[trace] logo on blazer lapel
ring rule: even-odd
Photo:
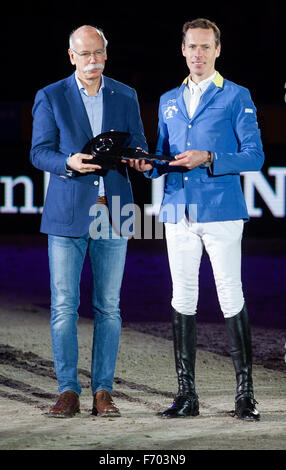
[[[164,110],[164,115],[166,119],[169,119],[174,117],[174,113],[177,114],[178,110],[178,108],[174,105],[170,106],[169,105],[165,111]]]

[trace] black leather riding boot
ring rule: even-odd
[[[259,420],[260,416],[255,407],[256,402],[254,398],[252,375],[252,356],[251,333],[246,306],[244,305],[243,309],[236,315],[230,318],[226,318],[226,326],[230,347],[230,351],[233,362],[236,375],[236,380],[237,384],[235,402],[235,414],[238,418],[246,420]]]
[[[164,418],[175,418],[191,416],[195,416],[199,414],[199,406],[198,397],[195,391],[195,370],[196,348],[196,320],[195,315],[184,315],[179,313],[173,308],[172,313],[173,339],[175,358],[175,363],[179,387],[177,395],[172,406],[160,414]]]

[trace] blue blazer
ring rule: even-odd
[[[192,118],[188,115],[183,95],[187,80],[181,86],[162,95],[159,106],[159,116],[157,154],[174,156],[187,150],[199,150],[212,151],[214,158],[213,165],[209,168],[202,165],[192,170],[181,167],[172,167],[157,161],[153,170],[144,174],[148,177],[153,178],[166,174],[163,200],[159,216],[159,221],[176,223],[184,216],[186,205],[190,206],[191,217],[198,222],[206,222],[243,219],[249,219],[245,201],[240,182],[240,172],[261,170],[264,160],[264,155],[256,115],[256,109],[252,101],[248,90],[224,79],[218,72],[213,81],[204,93]]]
[[[34,118],[33,123],[32,146],[30,155],[32,164],[37,168],[44,171],[50,172],[50,179],[42,215],[41,232],[56,235],[78,237],[88,233],[90,224],[93,219],[89,214],[90,208],[97,202],[99,183],[99,176],[103,176],[106,195],[113,223],[118,231],[127,217],[121,216],[122,207],[127,204],[133,204],[132,190],[126,167],[123,163],[119,170],[107,170],[79,176],[67,177],[65,166],[66,159],[69,154],[81,152],[85,144],[93,137],[87,114],[74,75],[46,87],[37,92],[32,112]],[[129,87],[108,77],[104,77],[103,100],[103,117],[102,132],[113,130],[129,132],[131,134],[130,147],[140,147],[147,150],[136,91]]]

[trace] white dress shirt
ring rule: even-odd
[[[188,113],[190,118],[192,118],[196,110],[202,95],[206,90],[210,84],[213,80],[216,74],[216,70],[211,76],[202,81],[197,84],[192,81],[189,76],[188,83],[184,90],[184,98]]]
[[[102,82],[97,94],[93,96],[89,95],[87,91],[81,82],[78,78],[75,72],[75,78],[87,113],[92,131],[94,137],[102,132],[103,106],[103,94],[104,82],[104,78],[102,75]],[[102,176],[99,179],[99,189],[98,196],[104,196],[105,194],[104,182]]]

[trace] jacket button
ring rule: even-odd
[[[95,187],[96,186],[100,183],[96,180],[94,182]]]

